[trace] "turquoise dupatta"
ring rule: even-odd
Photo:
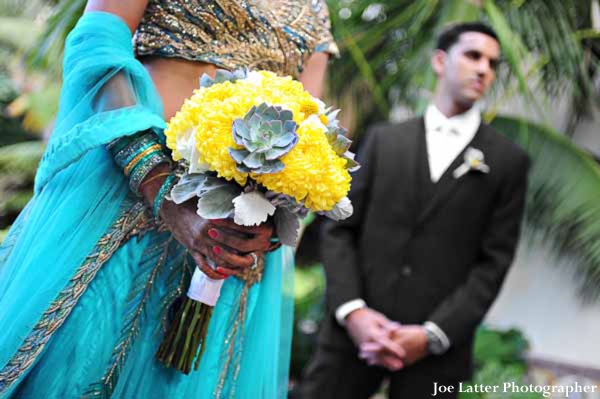
[[[161,337],[164,300],[173,288],[173,275],[185,257],[177,243],[171,243],[167,234],[150,229],[134,235],[146,223],[120,172],[103,146],[116,138],[149,129],[161,133],[165,126],[161,101],[146,70],[134,57],[130,31],[124,22],[112,14],[95,12],[84,15],[67,39],[64,62],[64,81],[56,125],[37,174],[34,197],[15,223],[0,251],[0,397],[80,397],[87,392],[107,397],[210,397],[267,398],[286,397],[291,334],[292,304],[292,249],[284,248],[267,256],[263,281],[249,289],[248,311],[243,338],[232,341],[230,335],[244,283],[232,278],[227,280],[209,328],[207,348],[198,371],[186,376],[165,368],[153,359]],[[132,320],[139,312],[135,334],[124,335]],[[115,360],[115,347],[121,348],[125,339],[127,346],[121,358]],[[148,289],[138,296],[135,284],[138,280]],[[110,373],[111,387],[105,384],[108,372],[114,369],[119,373]],[[119,81],[119,90],[106,90]]]

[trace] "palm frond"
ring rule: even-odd
[[[32,25],[32,22],[30,18],[22,17],[0,17],[0,43],[15,50],[27,50],[31,48],[35,42],[41,30],[38,26]]]
[[[23,178],[33,180],[39,162],[45,149],[45,144],[40,141],[28,141],[20,143],[6,146],[0,148],[0,175],[5,176],[18,174],[23,176]]]
[[[353,56],[344,56],[335,62],[336,78],[330,82],[332,92],[341,96],[361,94],[358,112],[359,128],[372,118],[364,113],[387,117],[384,106],[373,107],[374,98],[386,98],[392,109],[396,104],[418,112],[423,109],[434,86],[435,80],[429,66],[429,60],[436,35],[449,23],[476,20],[486,21],[498,32],[507,66],[499,74],[499,86],[510,88],[508,92],[525,98],[534,111],[544,116],[542,110],[546,108],[546,99],[558,95],[570,97],[573,105],[573,117],[576,121],[599,96],[593,85],[593,78],[597,75],[600,51],[600,41],[594,33],[589,16],[589,4],[583,5],[581,1],[545,0],[516,1],[512,0],[489,0],[478,2],[463,0],[382,1],[375,3],[364,0],[350,2],[329,1],[335,34],[343,54],[352,52]],[[368,68],[361,64],[362,60],[369,60]],[[377,13],[372,11],[377,3]]]
[[[52,6],[53,1],[41,0],[29,0],[25,2],[22,0],[0,0],[0,16],[5,17],[23,17],[31,19],[47,11],[48,7]]]
[[[600,204],[598,197],[600,190],[600,168],[593,158],[573,144],[567,137],[549,128],[534,124],[522,119],[499,117],[493,120],[492,125],[527,151],[533,161],[529,177],[525,231],[528,237],[546,243],[556,256],[567,260],[574,279],[581,288],[582,297],[586,302],[600,299]]]
[[[548,98],[570,96],[572,105],[570,127],[573,128],[579,119],[590,112],[591,105],[598,102],[598,92],[594,88],[593,79],[598,75],[600,55],[600,42],[591,24],[591,1],[567,1],[559,0],[537,1],[525,1],[516,6],[509,0],[498,0],[497,2],[510,26],[519,36],[525,45],[541,63],[541,68],[535,73],[538,75],[536,92],[545,94]]]
[[[1,230],[0,231],[0,243],[1,245],[8,234],[10,227],[9,228]]]
[[[42,34],[35,47],[28,55],[28,59],[30,64],[35,67],[43,68],[50,71],[56,76],[60,76],[64,46],[64,42],[69,32],[73,29],[84,10],[86,2],[85,0],[60,0],[52,10],[52,14],[47,20]]]

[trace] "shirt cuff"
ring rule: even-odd
[[[451,344],[451,343],[448,337],[444,332],[438,325],[433,322],[429,321],[426,321],[423,326],[426,329],[436,336],[440,341],[444,349],[444,351],[448,350]]]
[[[345,318],[352,312],[359,309],[366,307],[366,303],[363,299],[355,299],[347,302],[341,305],[336,309],[335,313],[335,317],[337,321],[341,326],[345,326]]]

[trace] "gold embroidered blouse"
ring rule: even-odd
[[[338,51],[331,34],[328,10],[324,0],[150,0],[134,38],[134,48],[138,56],[152,55],[166,57],[177,57],[189,60],[207,62],[229,70],[241,67],[270,70],[283,75],[297,76],[302,70],[302,66],[310,54],[322,51],[337,55]]]

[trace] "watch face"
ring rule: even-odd
[[[427,329],[428,348],[429,352],[433,354],[439,354],[443,353],[443,348],[444,350],[442,343],[437,335],[436,335],[432,332],[428,330]]]
[[[436,340],[432,342],[430,346],[430,351],[434,354],[439,354],[443,353],[443,348],[441,342],[437,340]]]

